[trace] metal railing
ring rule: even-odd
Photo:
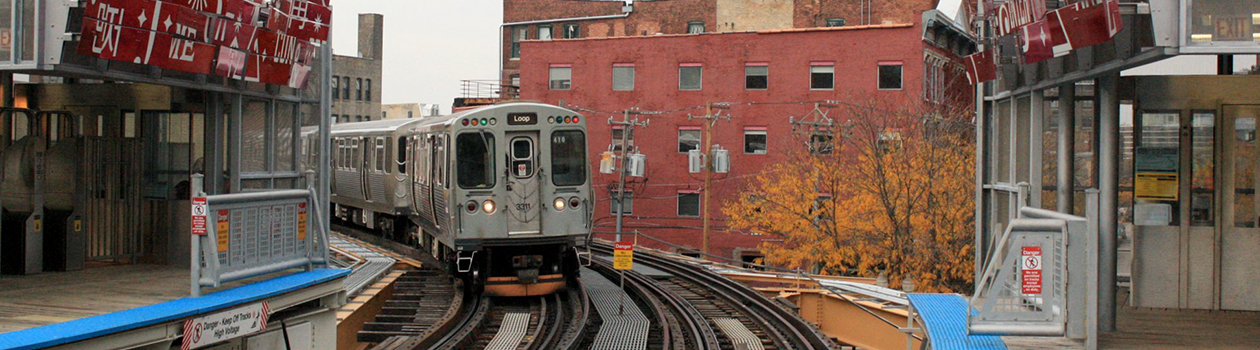
[[[466,99],[519,99],[519,86],[507,85],[497,80],[461,80],[461,96]]]
[[[218,287],[223,283],[303,267],[309,271],[315,264],[327,264],[329,238],[320,218],[324,217],[317,204],[315,190],[312,186],[306,190],[286,190],[206,196],[203,190],[203,179],[201,175],[193,175],[192,187],[197,196],[205,199],[204,206],[200,213],[194,208],[194,223],[199,215],[204,215],[205,235],[193,235],[191,247],[191,279],[190,292],[193,297],[200,296],[202,287]],[[308,172],[308,185],[313,183],[312,174]],[[194,207],[197,206],[198,199],[194,199]]]

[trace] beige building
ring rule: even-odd
[[[420,118],[439,115],[439,105],[435,104],[421,103],[404,103],[402,104],[386,104],[381,106],[381,118],[386,119],[403,119]]]

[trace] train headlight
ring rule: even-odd
[[[494,213],[496,209],[496,205],[494,201],[492,200],[487,200],[482,203],[482,209],[485,213],[490,214]]]
[[[466,210],[471,213],[475,213],[477,209],[478,205],[476,201],[468,201],[466,204]]]
[[[570,208],[574,208],[575,209],[579,207],[581,203],[580,199],[577,197],[573,197],[569,199],[569,204]]]
[[[560,211],[564,209],[566,204],[565,200],[562,198],[556,198],[553,203],[553,207],[558,211]]]

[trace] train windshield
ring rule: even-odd
[[[585,137],[583,132],[579,130],[556,131],[552,134],[551,147],[552,179],[555,186],[576,186],[585,183],[586,175]]]
[[[472,189],[483,189],[493,187],[495,183],[494,170],[494,147],[495,143],[493,134],[484,133],[467,133],[459,135],[456,140],[458,183],[461,188]]]

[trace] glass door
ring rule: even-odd
[[[1258,208],[1256,198],[1257,172],[1257,121],[1260,117],[1260,106],[1225,106],[1224,111],[1224,126],[1221,137],[1224,142],[1222,157],[1224,161],[1222,190],[1223,218],[1221,234],[1220,287],[1220,304],[1222,309],[1233,310],[1260,311],[1260,254],[1260,231],[1257,227]]]

